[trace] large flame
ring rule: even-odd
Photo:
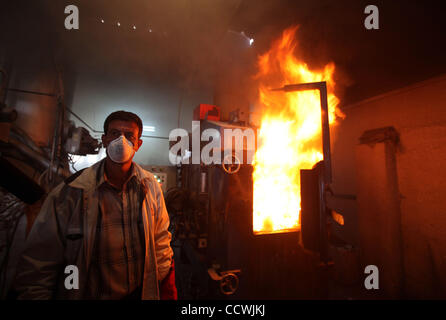
[[[300,208],[301,204],[300,185],[300,169],[310,169],[318,162],[323,159],[321,129],[321,108],[318,90],[292,92],[271,91],[272,88],[278,88],[288,84],[293,84],[326,81],[329,110],[329,123],[333,124],[337,116],[343,116],[336,108],[339,102],[338,98],[333,94],[334,88],[333,74],[335,69],[333,62],[328,64],[320,71],[310,70],[306,63],[295,56],[297,45],[295,38],[297,27],[293,27],[284,31],[281,38],[273,43],[269,51],[258,59],[259,71],[257,77],[260,83],[259,90],[259,99],[262,109],[261,126],[259,132],[258,148],[255,155],[253,179],[254,183],[253,214],[253,233],[269,233],[295,231],[300,229]]]

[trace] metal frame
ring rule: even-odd
[[[311,83],[307,83],[286,85],[284,87],[272,90],[274,91],[283,91],[288,92],[299,91],[314,90],[318,90],[320,94],[321,110],[322,136],[323,149],[324,165],[324,179],[326,184],[331,184],[332,180],[331,156],[330,141],[329,121],[328,114],[328,106],[327,93],[326,82],[315,82]]]
[[[330,136],[328,110],[327,87],[325,82],[314,82],[312,83],[306,83],[286,85],[281,88],[273,89],[273,91],[281,91],[288,92],[312,90],[318,90],[320,94],[321,112],[322,136],[323,158],[323,175],[319,177],[319,199],[320,203],[319,207],[320,221],[320,257],[322,262],[326,264],[328,263],[328,239],[326,222],[327,221],[326,192],[329,188],[329,186],[332,182],[331,151],[330,144]]]

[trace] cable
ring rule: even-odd
[[[73,159],[73,155],[69,154],[67,154],[68,160],[71,165],[71,166],[75,172],[79,172],[78,171],[75,167],[75,163],[76,164],[78,160],[74,161]]]

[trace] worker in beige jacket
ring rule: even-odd
[[[171,236],[168,230],[169,220],[160,186],[151,173],[144,170],[131,160],[141,145],[142,121],[136,114],[123,111],[118,111],[109,115],[104,124],[103,144],[107,152],[107,158],[77,173],[56,187],[48,196],[31,230],[18,268],[14,287],[18,294],[19,299],[160,299],[160,282],[171,272],[173,251],[170,246]]]

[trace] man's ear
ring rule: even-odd
[[[106,148],[108,145],[107,138],[106,140],[106,136],[104,133],[101,137],[103,147]]]
[[[143,142],[142,138],[141,140],[140,138],[137,143],[137,147],[136,151],[138,151],[141,146]]]

